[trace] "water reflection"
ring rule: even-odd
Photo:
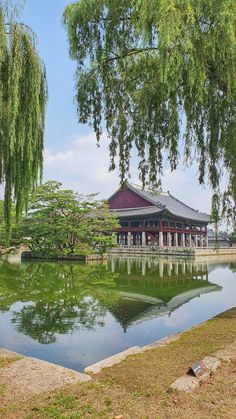
[[[208,292],[220,291],[222,287],[208,282],[208,269],[206,263],[193,263],[193,261],[182,259],[160,259],[148,258],[144,259],[128,258],[113,258],[109,261],[113,273],[118,272],[118,277],[116,281],[116,285],[120,295],[118,303],[115,307],[110,307],[110,310],[119,321],[125,332],[130,325],[152,318],[169,314],[182,305],[194,298]]]
[[[92,265],[49,263],[30,263],[17,266],[7,263],[2,263],[0,269],[0,310],[5,311],[17,302],[29,302],[18,311],[13,310],[11,322],[16,325],[18,332],[23,333],[44,344],[55,342],[57,334],[65,334],[79,328],[93,329],[104,325],[104,317],[107,311],[111,312],[121,325],[125,332],[131,324],[171,312],[191,299],[207,292],[219,291],[221,287],[208,283],[208,272],[206,264],[194,264],[185,260],[168,260],[120,258],[111,258],[107,265]]]
[[[115,276],[105,265],[93,265],[45,263],[36,263],[22,264],[18,267],[8,263],[2,263],[0,267],[0,310],[5,311],[9,310],[11,306],[18,302],[25,303],[19,311],[13,310],[11,320],[16,326],[18,332],[23,333],[43,344],[52,343],[56,341],[56,333],[65,334],[72,331],[77,328],[83,328],[90,329],[103,325],[103,321],[106,310],[106,300],[113,301],[116,297],[113,291],[115,284],[114,280]]]
[[[51,263],[39,262],[17,264],[14,258],[14,265],[6,261],[0,261],[0,345],[33,356],[37,347],[36,355],[48,360],[57,362],[75,369],[80,369],[90,363],[130,346],[148,342],[178,330],[173,325],[169,326],[167,321],[161,323],[161,319],[176,318],[186,304],[188,316],[183,324],[183,328],[202,320],[201,310],[196,309],[195,301],[199,297],[208,296],[213,303],[216,295],[221,294],[224,285],[218,280],[213,270],[219,271],[222,267],[233,273],[236,269],[236,262],[232,260],[217,264],[206,261],[194,262],[188,259],[140,258],[125,258],[111,257],[106,264]],[[68,357],[73,351],[73,362]],[[207,317],[206,306],[202,312]],[[50,345],[50,351],[42,349]],[[37,342],[36,347],[32,342]]]

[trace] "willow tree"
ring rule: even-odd
[[[158,184],[163,172],[163,157],[167,155],[171,170],[175,170],[179,163],[181,154],[186,165],[198,162],[199,178],[200,185],[209,182],[214,191],[213,198],[214,213],[218,212],[221,203],[223,211],[231,221],[235,222],[236,181],[236,0],[79,0],[67,6],[64,13],[64,21],[68,34],[71,58],[77,61],[76,88],[76,97],[80,123],[91,123],[99,142],[104,126],[110,138],[111,170],[115,168],[117,155],[122,183],[129,174],[131,153],[133,145],[137,148],[139,159],[139,171],[143,186],[147,182],[154,185]],[[220,193],[219,187],[223,172],[226,176],[226,188]]]
[[[9,242],[11,227],[11,209],[12,201],[15,201],[17,219],[27,203],[29,192],[35,187],[42,172],[44,127],[45,123],[45,112],[47,97],[47,88],[45,68],[37,52],[35,44],[35,36],[31,29],[13,18],[9,13],[5,13],[4,2],[0,1],[0,8],[0,182],[4,187],[5,192],[4,201],[4,210],[7,238]]]

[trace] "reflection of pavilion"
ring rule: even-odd
[[[151,274],[155,274],[155,278],[159,277],[160,278],[171,277],[176,275],[180,275],[181,277],[186,274],[191,274],[194,279],[208,279],[208,266],[206,262],[199,263],[195,261],[183,258],[172,258],[168,259],[164,258],[154,258],[148,257],[144,258],[130,257],[120,257],[112,256],[110,259],[110,266],[113,273],[118,272],[122,272],[129,276],[133,276],[135,272],[140,278],[141,274],[145,278]]]
[[[212,284],[208,281],[208,272],[207,265],[203,263],[198,263],[182,259],[157,259],[147,258],[143,259],[131,258],[116,258],[112,257],[110,261],[110,265],[113,272],[117,272],[118,276],[116,280],[116,290],[120,296],[115,306],[107,307],[125,330],[132,324],[136,324],[149,319],[170,314],[179,307],[193,299],[207,293],[221,290],[220,286]]]

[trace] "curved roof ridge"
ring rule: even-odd
[[[200,211],[193,208],[186,204],[182,201],[181,201],[177,198],[168,192],[168,194],[171,198],[175,199],[175,200],[183,205],[188,208],[199,214],[208,215],[205,213]]]
[[[174,196],[168,191],[164,191],[160,190],[156,196],[154,193],[153,196],[153,201],[157,204],[157,201],[155,201],[155,196],[157,200],[158,199],[158,194],[160,195],[161,196],[168,196],[173,199],[177,202],[194,212],[194,213],[199,214],[205,216],[209,216],[209,214],[207,214],[198,210],[197,210],[186,204],[182,201]],[[143,195],[147,199],[149,199],[145,193],[146,191],[148,194],[152,194],[152,191],[148,189],[143,189],[144,192]],[[137,194],[140,190],[140,186],[129,184],[129,186],[133,187],[137,192]],[[168,210],[168,205],[164,205],[160,203],[158,203],[162,208],[167,208]],[[137,186],[138,190],[136,190],[136,188]]]
[[[137,184],[129,182],[127,182],[127,186],[130,186],[136,190],[138,189],[140,192],[145,191],[151,194],[152,195],[153,193],[153,196],[157,196],[157,194],[154,194],[152,189],[147,188],[143,188],[143,187]],[[166,193],[161,190],[158,191],[159,194],[164,193]]]

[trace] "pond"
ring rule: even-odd
[[[182,259],[148,258],[125,258],[111,257],[106,264],[61,263],[41,262],[20,263],[17,258],[0,261],[0,347],[4,347],[22,354],[42,359],[80,371],[91,364],[135,345],[143,346],[163,337],[182,331],[206,320],[223,311],[236,306],[236,259],[203,260],[198,262]]]

